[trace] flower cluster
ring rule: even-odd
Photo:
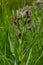
[[[30,16],[31,17],[29,9],[28,11],[28,6],[25,7],[23,9],[21,8],[16,11],[16,15],[14,17],[14,24],[17,25],[15,24],[21,23],[21,24],[23,28],[24,26],[25,25],[31,22]],[[20,37],[21,39],[22,34],[20,31],[18,34],[19,39]],[[30,28],[29,26],[29,30],[32,30]],[[22,21],[23,22],[21,22],[21,21]]]
[[[22,33],[21,32],[23,32],[24,30],[25,29],[25,32],[29,32],[29,31],[32,31],[33,30],[32,27],[30,23],[31,23],[31,12],[28,6],[27,6],[23,8],[20,8],[16,11],[16,15],[14,16],[14,23],[17,26],[17,31],[19,30],[19,32],[17,36],[20,38],[22,37]],[[34,26],[36,25],[36,27],[38,27],[38,24],[37,23]],[[33,20],[33,23],[34,23],[34,20]],[[25,28],[24,28],[25,27]]]
[[[27,7],[23,8],[24,9],[21,8],[15,12],[17,13],[15,17],[14,15],[14,23],[16,20],[20,20],[22,18],[30,18],[30,10],[29,12]],[[29,19],[29,21],[30,21],[30,20]]]

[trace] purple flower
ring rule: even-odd
[[[14,21],[18,20],[17,19],[17,16],[14,16]]]
[[[26,15],[29,19],[30,17],[30,12],[28,11],[26,11]]]
[[[21,31],[18,35],[19,38],[21,38],[21,35],[22,37]]]
[[[17,16],[14,16],[14,24],[16,24]]]

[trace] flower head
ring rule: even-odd
[[[26,15],[29,19],[30,17],[30,12],[28,11],[26,11]]]
[[[17,16],[14,16],[14,21],[18,20],[17,19]]]
[[[17,16],[14,16],[14,24],[16,24]]]
[[[21,38],[21,35],[22,37],[21,31],[18,35],[19,38]]]

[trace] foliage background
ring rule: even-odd
[[[36,0],[0,0],[0,65],[43,65],[43,6],[41,7],[42,9],[40,9],[40,6],[39,8],[35,6],[34,7],[34,3],[33,5],[31,4]],[[12,25],[13,21],[13,16],[12,11],[13,9],[15,13],[17,11],[15,10],[21,7],[23,8],[25,6],[28,5],[32,5],[33,6],[32,16],[31,14],[32,18],[31,16],[32,22],[34,21],[34,23],[32,23],[34,27],[34,25],[36,21],[40,24],[39,25],[37,30],[35,27],[33,32],[29,32],[26,34],[24,31],[24,33],[26,36],[23,37],[23,40],[20,41],[22,41],[22,45],[18,44],[20,43],[19,39],[15,36],[16,32],[14,26]],[[38,14],[36,17],[36,12]],[[22,47],[23,45],[23,49],[22,51]],[[26,41],[26,42],[23,41],[27,40]],[[24,54],[22,54],[23,51]],[[18,52],[19,50],[19,54]]]

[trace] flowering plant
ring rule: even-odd
[[[22,32],[20,35],[25,32],[26,32],[27,29],[30,30],[31,30],[31,26],[28,26],[27,27],[27,23],[29,25],[31,22],[31,14],[29,10],[28,11],[28,6],[26,6],[26,7],[22,9],[21,7],[18,11],[17,9],[17,13],[15,17],[14,15],[14,23],[15,27],[19,28],[17,29],[19,30],[16,29],[17,31]],[[25,29],[25,27],[26,27],[26,28]],[[29,28],[30,29],[28,29],[28,28]]]
[[[32,6],[30,7],[27,6],[22,9],[21,7],[19,10],[17,10],[16,16],[14,16],[14,27],[16,32],[16,35],[18,39],[18,43],[20,44],[18,46],[19,61],[18,61],[18,64],[21,64],[21,65],[28,65],[30,63],[30,65],[33,63],[33,65],[35,64],[37,64],[37,59],[36,62],[34,60],[32,61],[31,56],[32,56],[33,59],[33,55],[30,54],[34,51],[32,51],[33,47],[36,45],[37,47],[38,43],[37,42],[39,38],[40,33],[39,32],[40,32],[40,24],[42,24],[42,20],[41,20],[41,17],[40,17],[42,14],[40,12],[42,12],[42,7],[40,11],[40,7],[39,6],[35,6],[35,5]],[[30,63],[31,60],[32,62]],[[39,10],[38,7],[39,7]],[[33,41],[33,40],[35,40]],[[34,42],[34,41],[36,41]],[[35,48],[35,49],[37,49]],[[28,55],[26,56],[26,55]],[[34,58],[35,59],[35,57]],[[27,58],[29,58],[27,59]],[[42,6],[42,5],[41,5]],[[38,39],[37,38],[38,38]],[[40,44],[40,43],[39,43]],[[40,49],[41,50],[41,49]],[[37,51],[36,51],[37,52]],[[38,54],[38,53],[37,53]],[[43,54],[43,53],[42,53]],[[34,62],[35,62],[35,63]]]
[[[16,12],[16,15],[14,15],[14,11],[12,9],[13,14],[11,13],[10,12],[8,6],[5,6],[5,2],[3,5],[4,0],[2,2],[2,7],[1,5],[2,9],[2,21],[0,23],[1,23],[0,26],[0,65],[43,65],[43,4],[42,4],[38,2],[37,4],[37,2],[34,4],[30,6],[27,6],[23,8],[19,8]],[[7,3],[6,5],[8,5]]]

